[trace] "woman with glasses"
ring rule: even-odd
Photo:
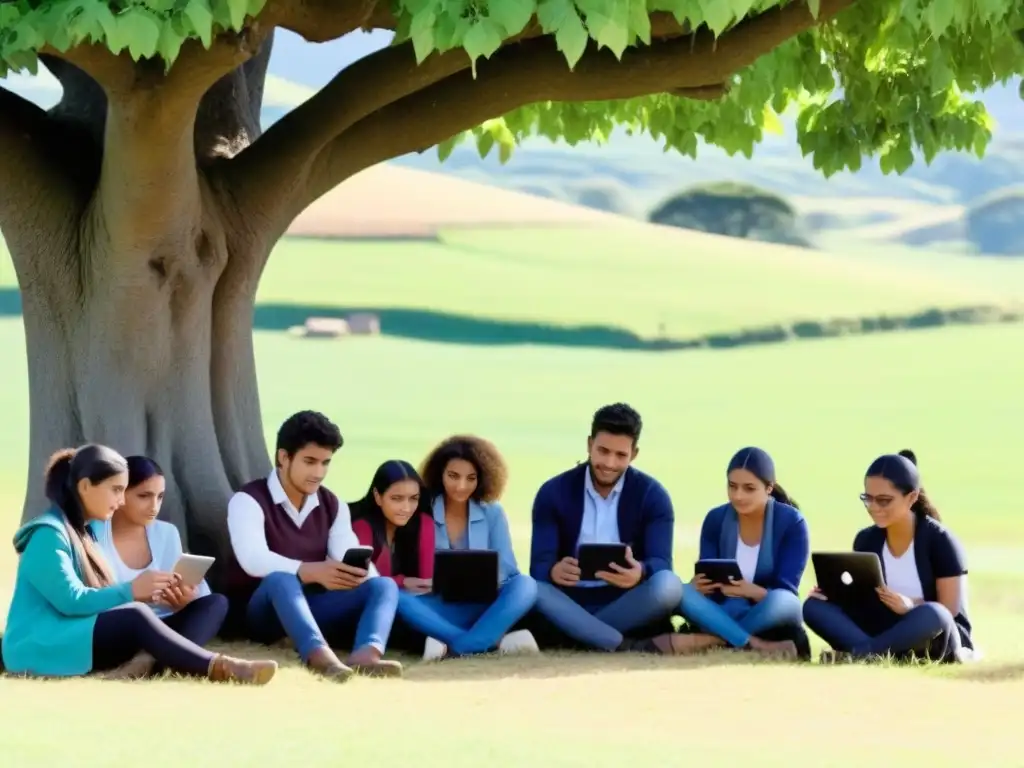
[[[973,649],[966,603],[966,564],[960,544],[941,522],[937,511],[924,494],[915,455],[907,450],[879,457],[867,468],[862,499],[874,524],[856,534],[853,551],[875,553],[880,558],[885,584],[877,590],[877,601],[862,607],[854,617],[828,601],[816,587],[803,606],[805,624],[833,648],[822,654],[822,661],[861,660],[890,656],[901,658],[913,656],[945,661],[964,660]]]

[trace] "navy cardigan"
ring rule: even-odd
[[[660,570],[672,571],[674,513],[670,497],[665,488],[654,478],[630,466],[626,471],[618,507],[618,528],[621,542],[630,546],[636,560],[642,564],[644,580]],[[575,557],[584,509],[584,485],[589,463],[584,463],[545,482],[538,491],[533,504],[530,574],[536,580],[550,583],[552,567],[564,557]]]
[[[918,517],[914,535],[914,545],[915,563],[925,602],[938,602],[936,579],[959,577],[967,574],[966,560],[961,545],[942,523],[930,517]],[[885,530],[876,526],[871,526],[862,530],[856,535],[853,546],[855,552],[874,552],[879,558],[882,570],[885,576],[883,550],[886,540]],[[966,607],[963,599],[960,610],[953,618],[960,632],[963,647],[974,648],[971,637],[972,627],[966,613]]]
[[[796,594],[809,559],[809,536],[806,522],[799,510],[770,497],[765,510],[764,525],[754,582],[766,589],[783,589]],[[700,540],[700,559],[735,559],[738,533],[738,515],[729,503],[709,510],[702,526]]]

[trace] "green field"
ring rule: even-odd
[[[526,661],[490,658],[411,667],[404,682],[358,681],[342,688],[315,681],[292,665],[261,691],[174,681],[146,683],[0,681],[0,744],[11,765],[57,763],[112,765],[139,758],[155,765],[370,763],[381,768],[417,761],[424,766],[519,765],[727,764],[746,759],[765,765],[963,764],[1020,765],[1019,740],[1008,725],[1024,691],[1024,528],[1014,496],[1022,439],[1023,324],[893,333],[735,349],[655,353],[542,345],[494,346],[423,342],[393,337],[311,341],[257,331],[256,348],[268,441],[283,418],[301,408],[321,408],[341,425],[346,441],[328,483],[346,499],[362,495],[378,462],[391,458],[420,459],[435,441],[455,431],[477,431],[498,443],[513,469],[505,501],[522,564],[527,564],[530,502],[539,483],[583,458],[590,416],[603,403],[626,399],[646,418],[637,466],[663,479],[675,502],[677,570],[687,576],[704,512],[724,499],[724,466],[737,447],[756,443],[774,454],[782,482],[807,513],[814,548],[846,547],[868,519],[858,498],[864,469],[877,454],[912,447],[919,457],[929,493],[968,551],[971,614],[986,661],[959,669],[822,668],[751,664],[727,655],[682,661],[582,655]],[[1024,296],[1024,266],[943,256],[845,257],[714,241],[587,232],[450,233],[442,245],[286,243],[270,263],[260,295],[261,304],[389,307],[444,312],[478,319],[557,324],[609,324],[650,336],[661,322],[680,335],[804,318],[1011,300]],[[0,448],[0,502],[13,532],[23,496],[28,397],[21,323],[0,319],[0,347],[8,363],[0,394],[6,426]],[[328,387],[290,376],[320,355],[335,378]],[[15,562],[10,547],[0,548],[0,610],[6,610]],[[80,716],[61,718],[58,739],[51,736],[56,708]],[[10,266],[0,259],[0,287],[11,284]],[[98,735],[116,722],[116,739]],[[955,714],[956,729],[936,730]]]

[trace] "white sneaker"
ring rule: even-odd
[[[531,632],[527,630],[520,630],[506,634],[499,643],[498,652],[502,654],[535,654],[540,652],[539,646]]]
[[[435,638],[427,637],[425,643],[424,652],[422,657],[423,661],[438,661],[442,659],[446,656],[448,650],[446,645]]]

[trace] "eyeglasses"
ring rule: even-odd
[[[873,496],[866,493],[863,493],[858,496],[866,507],[874,506],[881,509],[885,509],[894,501],[894,497],[890,496]]]

